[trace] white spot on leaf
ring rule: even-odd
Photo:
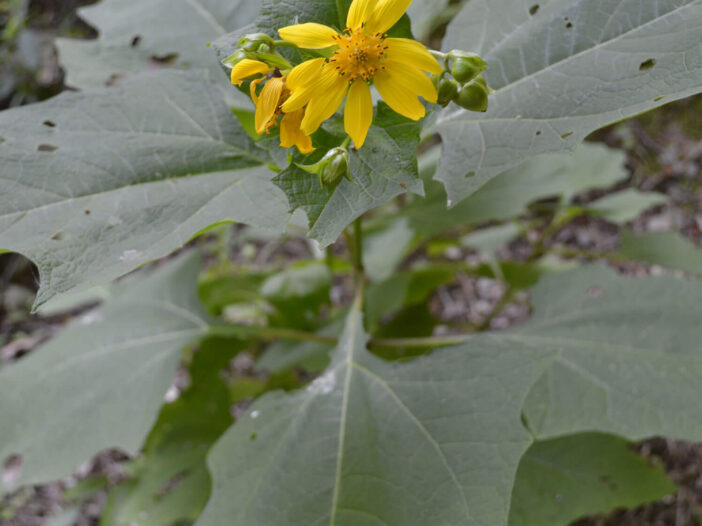
[[[140,254],[139,251],[135,250],[127,250],[123,252],[123,254],[119,257],[120,261],[133,261],[139,258]]]
[[[331,393],[335,386],[336,381],[336,377],[334,371],[329,371],[312,382],[307,388],[308,393],[326,395]]]
[[[93,311],[94,312],[89,312],[80,318],[80,323],[84,325],[89,325],[103,321],[103,317],[99,312]]]

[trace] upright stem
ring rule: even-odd
[[[357,276],[362,276],[364,273],[363,258],[363,240],[362,221],[362,217],[360,217],[354,221],[353,226],[353,264],[354,270]]]

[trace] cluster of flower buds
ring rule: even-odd
[[[341,182],[343,178],[352,181],[349,168],[350,164],[349,153],[346,148],[341,147],[337,147],[330,150],[318,163],[311,165],[297,165],[298,167],[311,174],[318,175],[321,187],[331,190],[335,189]]]
[[[488,111],[488,95],[493,92],[488,86],[482,74],[488,64],[477,55],[458,50],[454,50],[445,55],[445,71],[432,77],[438,92],[438,103],[444,108],[451,102],[471,111],[482,112]],[[448,78],[449,71],[452,78]]]
[[[237,45],[237,50],[223,61],[224,65],[232,68],[244,59],[257,60],[265,63],[274,68],[288,69],[292,66],[281,54],[276,51],[276,44],[273,38],[266,34],[262,33],[254,33],[246,35],[240,39]]]

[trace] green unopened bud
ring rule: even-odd
[[[222,61],[223,64],[230,67],[233,67],[240,62],[248,57],[248,53],[242,50],[238,50],[233,54],[228,57]]]
[[[456,104],[468,110],[478,112],[485,112],[488,108],[488,95],[490,91],[482,77],[479,77],[463,87],[455,100]]]
[[[242,37],[238,44],[243,50],[251,52],[261,51],[262,52],[269,52],[274,46],[274,41],[270,36],[264,33],[252,33],[254,34],[249,34]],[[265,46],[265,49],[261,49],[261,46]]]
[[[307,172],[318,176],[320,184],[323,188],[334,189],[340,184],[343,177],[351,181],[349,166],[349,152],[344,148],[338,147],[331,150],[316,164],[307,166],[303,165],[296,165]]]
[[[446,107],[449,103],[455,99],[459,92],[460,86],[455,80],[448,79],[444,79],[439,83],[438,92],[438,104],[442,106],[442,107]]]
[[[451,52],[453,59],[453,66],[451,70],[451,74],[460,84],[466,84],[474,80],[486,70],[487,63],[477,55],[455,50]]]

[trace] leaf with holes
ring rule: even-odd
[[[251,23],[259,13],[260,4],[249,0],[103,0],[96,5],[79,9],[79,15],[100,32],[96,40],[58,39],[59,59],[68,71],[67,84],[83,89],[103,87],[118,77],[169,65],[181,68],[208,68],[215,78],[221,78],[221,68],[214,53],[208,47],[209,43],[233,30]]]
[[[0,372],[0,460],[18,454],[24,459],[20,484],[35,484],[68,475],[92,455],[106,448],[119,447],[133,455],[137,452],[155,419],[181,358],[183,348],[206,333],[209,322],[198,301],[195,281],[200,266],[198,257],[181,258],[137,282],[100,308],[84,315],[58,336],[30,355]]]
[[[198,524],[202,526],[265,524],[269,526],[404,524],[468,525],[505,524],[509,504],[509,495],[518,461],[532,440],[520,422],[520,408],[525,392],[549,359],[549,351],[502,345],[497,341],[486,337],[481,345],[440,350],[430,357],[407,364],[392,365],[366,352],[360,312],[354,310],[349,316],[345,330],[328,369],[303,392],[291,395],[269,395],[254,404],[250,413],[231,428],[210,453],[209,463],[214,479],[213,496]]]
[[[456,48],[477,53],[489,63],[486,75],[489,85],[497,91],[490,99],[490,109],[484,114],[468,112],[452,105],[439,113],[427,133],[440,133],[445,152],[436,177],[446,186],[450,203],[455,204],[477,190],[493,177],[535,155],[574,149],[589,133],[601,127],[683,97],[702,91],[702,0],[663,0],[642,2],[638,0],[476,0],[469,2],[449,26],[444,45],[445,50]]]
[[[244,222],[281,232],[287,219],[285,196],[268,180],[274,174],[261,164],[268,162],[264,151],[257,148],[202,73],[164,72],[142,76],[121,87],[85,94],[65,94],[43,103],[0,113],[0,124],[5,140],[0,146],[0,247],[24,254],[38,265],[41,283],[35,306],[41,304],[58,293],[104,283],[120,276],[149,261],[163,256],[182,246],[196,234],[218,222]]]

